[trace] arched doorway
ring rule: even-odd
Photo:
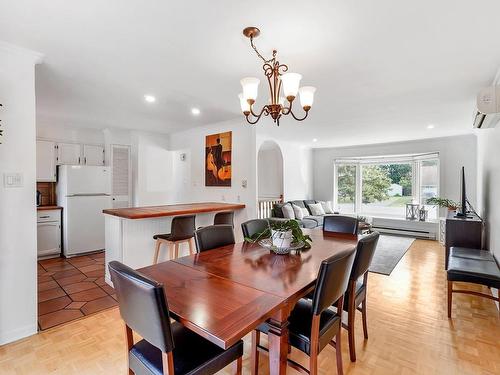
[[[258,214],[259,218],[265,218],[270,216],[270,212],[274,203],[281,201],[283,197],[283,158],[281,150],[278,144],[270,139],[262,143],[258,151],[257,164],[257,176]]]

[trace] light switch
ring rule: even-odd
[[[18,188],[23,187],[23,174],[21,173],[4,173],[4,187],[7,188]]]

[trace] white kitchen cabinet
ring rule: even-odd
[[[104,165],[104,147],[97,145],[89,145],[85,144],[83,147],[83,164],[85,165],[100,166]]]
[[[66,164],[67,165],[77,165],[81,163],[81,145],[73,143],[57,143],[57,164],[62,165]]]
[[[37,249],[38,257],[57,256],[61,253],[61,210],[45,210],[43,211],[38,211],[37,220]]]
[[[56,182],[56,146],[55,142],[41,140],[37,140],[36,145],[37,178],[37,182]]]

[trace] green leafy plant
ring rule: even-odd
[[[310,249],[312,240],[310,236],[306,234],[304,234],[297,220],[290,219],[292,220],[280,221],[271,221],[269,227],[265,230],[263,232],[257,233],[252,237],[245,237],[245,241],[252,243],[254,243],[262,239],[271,237],[271,232],[272,230],[285,232],[290,231],[292,232],[293,242],[304,241],[304,249]]]
[[[452,200],[445,198],[437,197],[434,197],[427,199],[427,204],[430,205],[436,205],[440,207],[445,207],[453,210],[457,209],[460,205],[460,204]]]

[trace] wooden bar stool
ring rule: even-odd
[[[170,258],[177,258],[178,256],[179,245],[183,243],[188,243],[190,255],[195,253],[195,249],[193,241],[195,228],[195,215],[186,215],[184,216],[177,216],[172,219],[171,228],[171,233],[154,235],[153,238],[156,242],[153,264],[157,264],[159,255],[160,248],[162,243],[168,246]],[[173,257],[172,254],[172,249],[173,251]]]

